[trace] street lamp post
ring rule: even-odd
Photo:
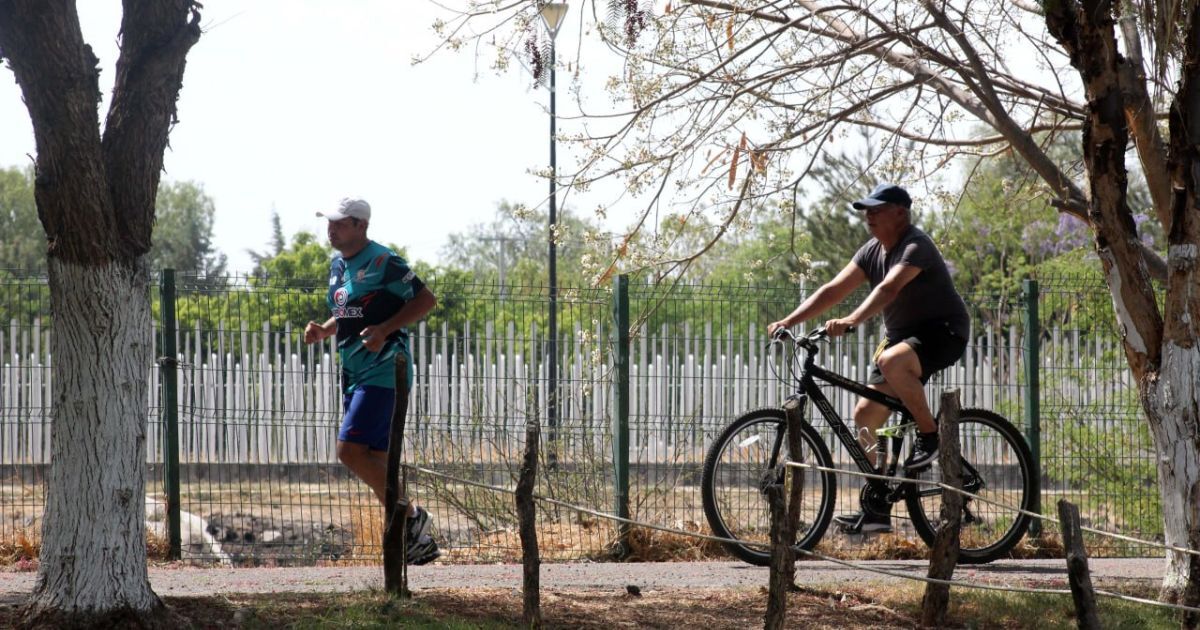
[[[549,138],[550,162],[548,236],[549,315],[548,322],[548,385],[547,416],[549,433],[548,437],[547,468],[555,469],[557,459],[556,446],[559,393],[558,389],[557,306],[558,295],[556,261],[556,241],[555,237],[557,201],[556,138],[556,111],[555,40],[568,8],[566,3],[548,2],[542,6],[540,13],[550,37],[549,88],[550,132]]]

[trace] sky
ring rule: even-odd
[[[271,211],[277,210],[286,236],[305,229],[324,237],[324,221],[314,211],[333,208],[343,196],[361,196],[372,204],[371,237],[407,248],[410,258],[435,263],[448,234],[491,219],[500,200],[536,205],[546,201],[548,183],[530,172],[548,165],[549,126],[546,89],[534,89],[532,76],[518,65],[500,77],[470,50],[440,52],[430,61],[414,66],[412,56],[428,52],[439,41],[430,26],[444,11],[426,0],[205,0],[202,12],[203,36],[189,54],[178,115],[165,158],[164,180],[199,182],[215,203],[215,246],[229,256],[231,271],[249,271],[253,265],[246,250],[266,251],[271,235]],[[0,67],[0,167],[29,165],[35,150],[29,118],[11,71]],[[116,58],[120,0],[89,0],[78,3],[84,36],[99,57],[105,101],[100,108],[100,121],[107,111]],[[559,45],[577,36],[569,19],[559,36]],[[560,145],[560,171],[565,161]]]

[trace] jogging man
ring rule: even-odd
[[[365,200],[345,197],[335,210],[316,213],[328,220],[327,231],[331,245],[338,253],[331,262],[327,300],[333,316],[323,323],[309,321],[303,335],[308,345],[336,335],[341,368],[344,418],[338,435],[337,452],[339,460],[370,487],[382,504],[385,500],[387,452],[395,395],[395,355],[401,352],[409,358],[408,385],[412,385],[413,373],[406,326],[417,322],[436,305],[436,298],[399,256],[367,237],[371,208]],[[430,516],[426,510],[409,504],[408,564],[419,565],[432,561],[440,554],[430,534]]]
[[[868,197],[854,202],[851,207],[861,212],[872,238],[860,248],[848,265],[783,319],[768,325],[768,333],[812,319],[839,303],[866,280],[872,289],[866,299],[847,317],[828,320],[824,325],[830,336],[839,336],[882,312],[886,335],[875,354],[867,384],[872,388],[900,399],[912,414],[920,432],[914,448],[902,466],[911,471],[925,467],[936,457],[938,446],[937,424],[927,402],[923,386],[933,374],[955,363],[964,354],[970,321],[964,302],[955,289],[943,257],[928,235],[911,223],[911,198],[905,189],[891,184],[878,184]],[[883,502],[876,505],[864,505],[862,512],[838,516],[834,520],[845,532],[854,533],[890,531],[890,504]],[[868,429],[865,446],[875,446],[875,433],[891,414],[885,405],[863,398],[855,406],[854,417],[857,427]]]

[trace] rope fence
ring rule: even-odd
[[[815,464],[787,462],[787,467],[804,468],[827,472],[840,473],[864,478],[934,487],[953,492],[978,501],[1018,512],[1029,517],[1060,525],[1060,520],[1051,516],[1040,514],[981,497],[973,493],[931,480],[894,477],[826,467]],[[1097,535],[1176,552],[1200,556],[1200,551],[1137,538],[1080,525],[1080,529]]]
[[[1071,595],[1070,589],[1043,589],[951,580],[943,580],[883,569],[832,557],[809,550],[794,548],[795,551],[814,559],[830,562],[845,567],[891,577],[924,583],[984,590],[1030,594]],[[532,497],[537,501],[619,523],[707,541],[769,549],[772,544],[740,540],[674,528],[622,517],[536,494]],[[516,495],[516,490],[466,479],[418,466],[404,464],[406,469],[489,491]],[[1200,608],[1145,599],[1096,588],[1095,594],[1113,599],[1189,612],[1200,612]],[[810,464],[788,462],[789,467],[806,468],[898,482],[901,478],[828,468]],[[1200,555],[1199,551],[1126,537],[1122,535],[1088,528],[1090,532],[1102,536],[1119,537],[1135,542],[1191,554]],[[936,486],[971,498],[993,503],[968,492],[936,482],[903,478],[903,482]],[[1058,524],[1059,519],[1020,510],[1029,516]],[[1000,507],[1014,508],[997,503]]]

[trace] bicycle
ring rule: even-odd
[[[932,545],[940,518],[941,488],[912,482],[916,480],[941,481],[940,467],[936,461],[927,468],[895,477],[906,436],[915,434],[915,422],[901,401],[815,364],[819,341],[828,338],[822,327],[799,338],[784,329],[772,339],[771,344],[793,341],[787,363],[789,374],[799,387],[793,396],[801,407],[801,460],[828,468],[835,467],[827,444],[804,414],[807,404],[812,401],[861,472],[887,476],[890,480],[869,479],[860,493],[860,505],[879,514],[881,506],[905,502],[914,529],[927,545]],[[746,413],[727,426],[708,450],[703,469],[702,493],[705,515],[715,535],[747,542],[769,543],[769,510],[765,489],[776,482],[790,486],[794,479],[803,485],[796,546],[806,551],[815,548],[827,530],[835,508],[837,488],[834,472],[798,468],[799,475],[787,475],[786,419],[783,408],[764,408]],[[1033,511],[1036,493],[1031,453],[1023,438],[1008,420],[993,412],[981,409],[962,409],[958,415],[964,490],[1003,505]],[[959,554],[960,563],[983,564],[1004,556],[1023,538],[1032,518],[1016,510],[964,497]],[[880,429],[872,447],[877,453],[877,465],[871,465],[867,451],[830,404],[818,381],[886,405],[900,421]],[[730,553],[749,564],[768,566],[771,556],[766,548],[738,543],[724,543]]]

